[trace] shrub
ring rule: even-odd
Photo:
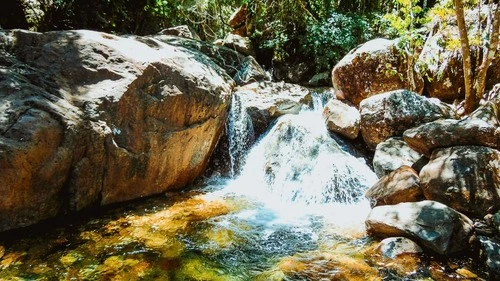
[[[308,54],[313,58],[318,72],[330,70],[336,62],[337,62],[351,50],[361,43],[369,40],[372,36],[370,26],[366,18],[359,16],[344,14],[333,12],[326,20],[319,22],[313,22],[307,26],[307,34],[305,40],[305,48],[304,53]]]

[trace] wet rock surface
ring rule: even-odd
[[[356,108],[336,99],[332,99],[332,100],[328,102],[324,109],[323,113],[323,117],[327,126],[328,130],[332,132],[337,133],[350,139],[354,139],[358,137],[359,132],[360,128],[360,116],[359,112]]]

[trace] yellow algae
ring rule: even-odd
[[[22,263],[21,261],[22,257],[26,255],[26,253],[24,252],[14,252],[6,254],[5,254],[0,262],[0,269],[4,270],[5,269],[13,265],[21,264]]]
[[[41,275],[42,274],[48,273],[48,272],[52,271],[52,268],[48,267],[49,266],[45,263],[41,263],[43,264],[38,264],[33,267],[33,273]]]
[[[264,272],[260,274],[254,278],[254,281],[280,281],[285,280],[286,276],[281,270],[275,270],[277,269],[273,270],[272,270]]]
[[[393,258],[386,257],[377,250],[378,244],[375,243],[363,251],[365,257],[366,257],[370,264],[378,267],[390,269],[396,271],[399,275],[403,275],[403,276],[411,274],[417,271],[422,265],[421,260],[421,256],[418,254],[413,254],[409,253],[398,255],[397,257]]]
[[[80,238],[84,240],[98,241],[98,240],[102,239],[102,235],[94,231],[85,231],[81,233],[80,234]]]
[[[61,257],[59,260],[62,264],[66,266],[70,266],[74,263],[82,258],[82,255],[76,252],[72,251],[67,254]]]
[[[82,272],[80,273],[88,278],[93,274],[98,273],[98,276],[102,277],[106,280],[138,280],[145,276],[150,267],[150,265],[146,262],[134,259],[126,258],[119,256],[111,256],[104,261],[104,263],[98,266],[93,271],[93,268],[87,268],[87,272]]]
[[[238,243],[238,239],[233,231],[229,229],[221,228],[208,228],[203,231],[203,236],[209,243],[213,247],[207,247],[202,251],[206,254],[214,254],[221,250],[226,249],[232,247],[236,243]]]
[[[235,281],[231,276],[226,275],[220,270],[211,266],[199,259],[191,258],[192,259],[185,260],[181,268],[176,275],[176,280],[185,280],[208,281]]]
[[[309,280],[319,280],[322,278],[330,278],[327,280],[351,280],[355,281],[368,280],[377,281],[382,279],[378,274],[377,270],[371,267],[365,261],[346,256],[336,254],[321,252],[308,252],[281,259],[276,268],[281,271],[287,276],[291,276],[308,279]]]
[[[307,264],[303,262],[296,258],[290,257],[286,257],[281,260],[278,264],[278,268],[283,272],[298,272],[303,271],[307,268]]]
[[[4,246],[0,245],[0,258],[2,258],[3,257],[5,253],[5,249]]]
[[[474,273],[469,270],[470,269],[464,268],[460,268],[456,270],[457,273],[464,277],[474,279],[478,278],[478,276]]]

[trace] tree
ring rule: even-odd
[[[470,51],[470,46],[467,28],[465,22],[464,9],[463,0],[454,0],[457,23],[459,31],[461,51],[462,51],[465,94],[464,114],[469,114],[477,108],[480,100],[484,93],[487,73],[489,67],[496,54],[499,43],[500,14],[499,5],[495,5],[492,12],[493,23],[491,25],[491,30],[484,30],[490,36],[485,43],[481,63],[478,68],[474,70],[472,67]],[[493,6],[490,2],[490,7],[494,7]]]

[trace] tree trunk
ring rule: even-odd
[[[464,104],[465,115],[470,113],[478,106],[478,101],[475,94],[472,90],[472,67],[470,53],[470,47],[467,30],[465,23],[463,4],[463,0],[454,0],[456,12],[457,21],[459,32],[460,37],[461,47],[463,62],[464,82],[465,92],[465,106]]]
[[[489,39],[489,43],[487,49],[483,54],[482,62],[478,69],[478,73],[474,85],[474,91],[476,95],[476,100],[479,101],[482,97],[484,93],[488,69],[496,54],[499,43],[500,16],[499,5],[497,5],[493,11],[493,22],[491,30]],[[487,33],[490,30],[486,30]]]

